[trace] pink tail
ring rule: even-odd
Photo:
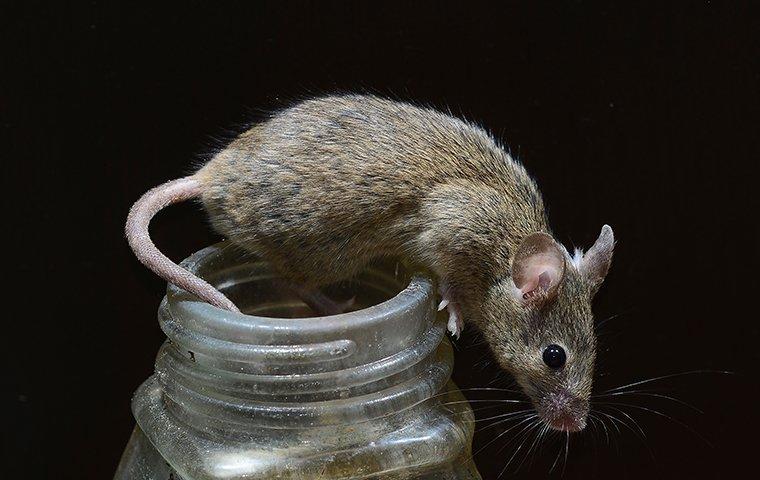
[[[235,312],[239,312],[238,308],[226,297],[209,283],[197,277],[173,262],[159,251],[152,241],[149,235],[149,224],[154,215],[169,205],[198,197],[201,193],[200,183],[194,177],[185,177],[165,183],[148,191],[134,204],[130,210],[125,228],[126,234],[129,244],[139,261],[163,279],[197,296],[201,299],[215,306]]]

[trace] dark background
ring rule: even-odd
[[[759,333],[757,307],[758,268],[757,195],[759,50],[758,11],[741,2],[656,3],[628,7],[579,1],[557,4],[501,2],[497,5],[364,2],[215,2],[160,5],[92,1],[66,6],[61,2],[4,2],[0,11],[3,213],[5,309],[3,400],[4,471],[18,469],[27,478],[110,478],[133,426],[129,403],[132,392],[152,371],[153,358],[163,338],[154,316],[165,285],[132,259],[121,230],[129,206],[145,189],[185,174],[260,115],[307,96],[338,91],[366,91],[453,109],[489,128],[522,159],[543,190],[555,233],[567,244],[590,246],[603,223],[611,223],[619,241],[612,271],[595,304],[597,319],[615,318],[603,325],[597,391],[642,379],[690,370],[728,370],[736,374],[695,373],[646,385],[697,406],[702,415],[677,402],[651,397],[629,397],[626,402],[661,412],[690,427],[645,410],[623,407],[647,433],[644,441],[621,426],[608,444],[601,430],[572,436],[567,464],[551,474],[568,478],[727,478],[752,471],[757,456]],[[196,206],[182,204],[158,216],[151,231],[158,245],[176,260],[216,240]],[[462,388],[486,386],[498,372],[470,330],[458,344],[455,378]],[[551,441],[516,471],[516,461],[502,478],[544,478],[561,445]],[[514,448],[498,443],[475,456],[485,480],[496,478]],[[495,427],[476,434],[476,448],[494,437]]]

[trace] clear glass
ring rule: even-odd
[[[445,335],[445,319],[437,316],[433,283],[423,276],[409,274],[394,261],[371,267],[349,284],[334,286],[327,292],[334,298],[356,298],[354,311],[335,316],[303,318],[310,311],[281,284],[267,264],[220,243],[189,257],[182,265],[223,290],[246,314],[220,310],[171,285],[159,309],[159,322],[168,339],[157,355],[155,373],[136,392],[131,406],[137,422],[114,479],[329,479],[481,479],[470,457],[474,418],[468,403],[450,380],[453,361],[451,345]]]

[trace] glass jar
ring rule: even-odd
[[[355,296],[356,311],[328,317],[302,318],[308,309],[282,285],[267,264],[222,243],[189,256],[183,266],[218,287],[246,313],[238,314],[218,309],[171,285],[159,309],[159,323],[168,338],[158,353],[154,373],[136,392],[131,405],[137,423],[115,475],[115,480],[218,479],[481,479],[470,458],[474,416],[467,402],[450,379],[453,362],[451,345],[445,337],[445,320],[437,317],[433,282],[421,275],[411,275],[392,262],[369,268],[349,285],[336,286],[327,292],[334,298]]]

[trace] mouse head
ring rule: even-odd
[[[540,418],[553,429],[564,431],[578,431],[585,428],[589,407],[596,347],[591,301],[604,279],[611,263],[614,241],[612,229],[605,224],[597,241],[585,254],[577,249],[573,257],[549,235],[544,233],[533,233],[524,238],[513,256],[510,278],[505,278],[491,287],[486,296],[481,329],[501,365],[511,373],[534,405]]]

